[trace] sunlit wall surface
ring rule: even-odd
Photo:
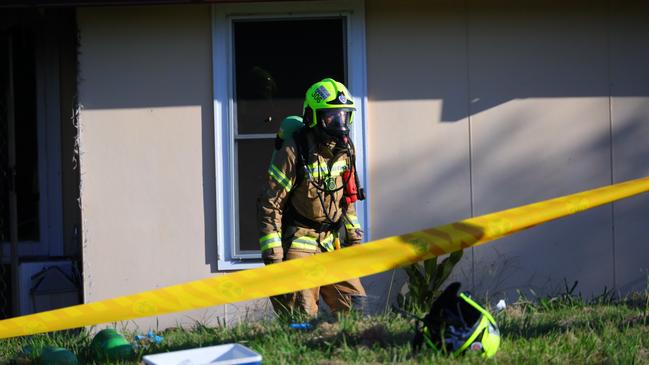
[[[649,83],[648,8],[640,2],[583,1],[566,3],[546,2],[486,1],[372,1],[367,3],[370,175],[372,203],[372,234],[379,237],[421,228],[583,190],[649,174]],[[587,297],[613,288],[624,292],[645,287],[649,263],[649,246],[642,220],[647,216],[649,197],[641,197],[587,212],[534,229],[467,252],[457,276],[467,286],[494,295],[520,288],[526,293],[553,294],[564,291],[564,279]]]
[[[366,2],[368,170],[371,238],[381,238],[649,174],[649,27],[647,6],[638,1],[581,1],[568,4],[545,1],[402,1],[372,0]],[[79,8],[80,46],[79,50],[80,154],[83,228],[84,294],[88,302],[213,275],[217,272],[215,172],[212,84],[211,15],[209,6],[168,6]],[[564,280],[588,296],[613,288],[624,292],[645,287],[649,260],[646,218],[649,214],[649,197],[638,197],[548,224],[467,252],[455,276],[467,287],[492,295],[511,294],[515,288],[551,294],[563,290]],[[206,311],[163,317],[161,327],[177,322],[243,316],[266,306],[256,302],[215,308]],[[393,298],[403,282],[403,275],[387,273],[364,279],[374,310],[385,308],[388,290]],[[155,326],[155,318],[137,323]]]

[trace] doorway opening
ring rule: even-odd
[[[0,288],[0,319],[69,305],[81,302],[80,280],[80,211],[78,203],[79,173],[75,166],[74,143],[77,133],[74,117],[76,86],[76,29],[74,9],[68,8],[48,9],[9,9],[0,12]],[[50,287],[46,289],[42,282],[47,282]]]

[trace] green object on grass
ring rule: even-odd
[[[75,354],[68,350],[64,348],[55,347],[51,346],[46,346],[43,350],[41,354],[40,360],[40,364],[45,365],[78,365],[79,362]]]
[[[113,329],[105,329],[96,334],[91,343],[91,347],[97,360],[127,360],[135,358],[135,352],[132,345],[120,334]]]

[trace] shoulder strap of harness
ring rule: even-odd
[[[307,167],[309,154],[309,150],[307,134],[307,127],[299,129],[294,135],[293,138],[296,148],[296,180],[294,186],[296,187],[300,185],[304,179],[305,175],[305,171]]]

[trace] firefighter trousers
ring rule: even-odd
[[[320,287],[312,288],[303,290],[290,294],[285,297],[287,307],[293,310],[298,310],[303,312],[310,316],[317,315],[320,295],[334,313],[348,311],[352,308],[352,296],[365,297],[366,294],[359,278],[355,278],[341,282]],[[297,259],[310,256],[319,253],[319,251],[307,252],[289,249],[286,258],[288,260]]]

